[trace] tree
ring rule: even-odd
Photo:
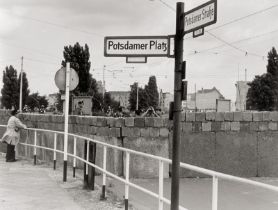
[[[147,96],[148,101],[148,105],[153,107],[155,110],[158,106],[159,100],[159,94],[157,88],[156,77],[154,76],[152,76],[149,78],[148,85],[145,86],[145,89]]]
[[[12,107],[17,108],[19,107],[18,101],[19,101],[18,83],[17,78],[17,72],[15,68],[14,70],[14,67],[10,65],[8,68],[7,66],[3,72],[3,87],[1,91],[2,95],[1,102],[3,107],[8,108],[6,109],[11,109]]]
[[[266,111],[278,110],[278,57],[276,49],[275,50],[274,46],[268,54],[268,56],[267,73],[264,74],[260,76],[256,76],[254,80],[250,83],[247,83],[250,87],[247,94],[247,109]]]
[[[30,92],[29,87],[29,85],[26,73],[24,72],[23,71],[22,84],[22,109],[26,103],[28,97]],[[20,85],[21,77],[21,73],[19,74],[18,83],[18,91],[20,94]],[[19,101],[18,102],[19,104]]]
[[[38,92],[37,93],[33,93],[28,96],[26,103],[32,111],[33,109],[34,111],[35,107],[39,108],[43,106],[46,108],[48,106],[48,102],[45,96],[40,96]]]
[[[148,100],[148,99],[146,91],[142,88],[138,87],[138,83],[135,83],[129,87],[131,87],[131,89],[129,97],[130,110],[133,111],[137,110],[136,109],[137,97],[137,87],[138,89],[138,110],[144,110],[149,107]]]
[[[70,67],[74,69],[77,73],[79,77],[79,83],[75,90],[71,91],[76,95],[78,95],[81,93],[87,93],[90,87],[91,79],[90,73],[89,72],[91,64],[89,60],[90,56],[89,52],[89,48],[87,44],[85,44],[85,47],[81,46],[78,42],[73,46],[65,46],[64,49],[63,56],[64,54],[64,59],[62,62],[62,66],[64,66],[65,67],[67,62],[70,62]]]

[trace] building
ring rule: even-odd
[[[250,87],[248,84],[250,82],[246,81],[237,81],[236,85],[235,83],[236,89],[236,100],[235,104],[236,108],[236,111],[244,111],[246,110],[246,106],[247,94]]]
[[[187,101],[184,101],[182,106],[184,107],[182,108],[188,111],[217,111],[217,101],[220,100],[225,100],[224,96],[221,94],[219,90],[214,87],[211,89],[203,89],[203,88],[195,93],[188,94],[187,99]],[[229,107],[231,106],[226,106]]]
[[[129,99],[130,91],[109,91],[108,93],[112,96],[110,97],[116,101],[120,102],[120,106],[125,107],[123,108],[128,108],[129,106]]]
[[[174,95],[168,92],[163,93],[161,89],[159,96],[159,107],[160,107],[162,111],[167,111],[169,110],[170,102],[173,101],[174,101]]]

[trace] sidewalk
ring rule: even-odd
[[[77,178],[72,178],[72,174],[69,168],[68,179],[65,184],[62,180],[62,170],[58,168],[55,172],[50,165],[40,164],[34,166],[32,160],[20,159],[18,162],[6,163],[4,157],[0,154],[0,209],[3,210],[77,210],[85,209],[92,210],[118,210],[123,209],[122,201],[118,201],[109,194],[107,201],[99,201],[101,191],[99,187],[97,186],[95,191],[87,190],[83,190],[83,183],[81,177]]]

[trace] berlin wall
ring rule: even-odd
[[[208,112],[206,113],[187,113],[182,115],[181,161],[187,163],[221,172],[244,177],[267,177],[278,176],[278,112],[229,112],[223,113]],[[111,144],[171,159],[172,126],[172,122],[164,118],[120,118],[100,117],[78,116],[69,116],[69,132],[88,137]],[[64,129],[64,118],[60,115],[20,114],[19,117],[29,128],[37,128],[60,131]],[[137,178],[152,178],[158,176],[158,161],[148,159],[135,155],[131,155],[130,160],[130,177]],[[118,175],[124,175],[125,161],[123,152],[115,150],[108,149],[107,154],[107,169],[112,172]],[[54,133],[38,132],[37,137],[37,145],[46,146],[53,148],[54,144]],[[53,152],[37,149],[38,159],[51,162],[53,159]],[[21,132],[21,142],[33,143],[34,139],[34,132],[28,131]],[[18,154],[33,157],[33,149],[20,145]],[[205,177],[207,176],[186,170],[181,170],[181,177]],[[77,155],[83,157],[84,144],[83,140],[77,139]],[[97,165],[102,166],[102,158],[103,150],[102,146],[98,146],[96,159]],[[0,124],[5,125],[9,117],[7,111],[0,111]],[[59,134],[57,140],[57,149],[63,150],[63,135]],[[165,165],[164,176],[167,177],[171,174],[171,166]],[[62,167],[63,159],[63,154],[57,154],[58,167]],[[73,150],[73,138],[70,136],[68,149],[72,154]],[[0,150],[5,152],[5,146],[0,143]],[[0,134],[2,135],[6,128],[0,128]],[[78,167],[83,167],[82,163],[78,160]],[[72,164],[72,158],[69,156],[69,164]]]

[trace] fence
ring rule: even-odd
[[[128,210],[129,187],[135,188],[153,197],[158,199],[158,209],[163,210],[164,203],[171,205],[170,204],[170,200],[164,197],[163,192],[163,180],[164,164],[170,164],[173,162],[169,159],[133,150],[112,145],[102,142],[86,137],[74,134],[68,133],[68,135],[74,137],[74,145],[73,154],[63,151],[57,149],[57,134],[64,134],[63,132],[50,130],[29,128],[27,130],[34,132],[34,144],[20,143],[22,145],[26,146],[33,147],[34,163],[36,165],[37,153],[37,148],[53,151],[53,155],[54,169],[56,168],[56,154],[59,153],[69,156],[73,158],[73,176],[75,176],[76,160],[80,160],[86,164],[86,167],[84,169],[87,176],[88,174],[88,166],[92,166],[102,172],[103,176],[102,185],[102,197],[105,198],[105,194],[106,180],[107,175],[120,181],[125,184],[125,209]],[[157,193],[155,193],[149,190],[130,182],[129,177],[130,155],[137,155],[152,159],[157,160],[159,167],[159,177],[158,181],[159,185],[159,189]],[[202,168],[184,163],[180,163],[180,167],[191,170],[211,176],[212,176],[212,205],[211,210],[218,210],[218,178],[223,179],[241,183],[249,184],[255,186],[278,192],[278,187],[271,185],[247,179],[225,174]],[[125,153],[125,178],[120,177],[106,170],[107,152],[107,148],[111,148],[117,150],[119,150]],[[94,142],[92,143],[99,144],[103,149],[103,161],[102,167],[99,166],[90,162],[89,161],[89,142]],[[49,132],[53,133],[54,148],[50,148],[38,145],[37,144],[37,132]],[[76,155],[76,141],[83,140],[87,142],[87,149],[86,160]],[[179,209],[186,210],[186,207],[179,206]],[[0,125],[1,127],[5,127],[5,125]]]

